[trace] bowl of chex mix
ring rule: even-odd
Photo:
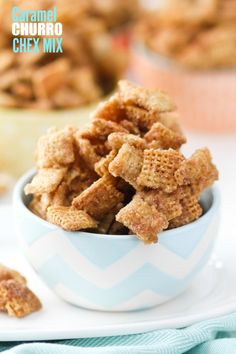
[[[31,152],[34,148],[37,140],[49,127],[54,126],[61,128],[67,125],[81,126],[89,121],[89,113],[100,99],[108,96],[114,90],[117,80],[122,76],[127,65],[128,54],[126,49],[116,46],[113,36],[106,24],[109,18],[108,9],[104,8],[97,15],[91,13],[91,4],[82,1],[76,5],[74,1],[57,1],[57,20],[63,24],[63,53],[48,53],[39,45],[38,51],[13,53],[11,37],[11,13],[13,5],[17,4],[20,9],[30,12],[30,8],[35,10],[44,8],[46,10],[55,5],[55,1],[46,1],[42,0],[35,2],[10,0],[0,5],[1,36],[0,41],[0,164],[4,169],[17,175],[21,174],[33,165],[33,156]]]
[[[97,106],[90,124],[84,129],[70,127],[60,130],[52,129],[38,140],[36,152],[37,160],[36,169],[25,174],[19,181],[15,189],[14,198],[15,219],[25,254],[38,274],[58,296],[67,301],[81,307],[106,311],[125,311],[145,309],[165,302],[184,292],[209,259],[216,240],[219,217],[219,191],[213,184],[218,178],[218,171],[212,160],[210,152],[206,147],[198,149],[189,157],[185,157],[180,150],[186,139],[179,125],[175,105],[167,94],[159,90],[146,89],[127,81],[120,81],[114,95]]]
[[[131,67],[133,78],[141,84],[151,88],[160,87],[170,94],[178,105],[182,124],[188,128],[198,132],[230,133],[236,131],[236,122],[235,118],[236,112],[235,100],[236,82],[236,0],[220,0],[193,1],[187,0],[166,0],[163,9],[155,12],[150,12],[143,17],[134,32],[132,50],[132,62]]]

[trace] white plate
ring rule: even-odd
[[[219,247],[221,251],[221,261],[214,260],[195,280],[191,287],[181,296],[170,302],[150,310],[128,313],[106,313],[84,310],[65,303],[55,296],[40,280],[16,247],[16,242],[12,225],[12,211],[11,207],[1,206],[0,211],[0,262],[21,271],[28,279],[30,288],[39,296],[43,304],[43,310],[23,319],[11,318],[4,314],[0,314],[0,341],[13,341],[48,340],[88,337],[105,336],[139,333],[157,329],[170,328],[180,328],[202,320],[232,312],[236,309],[236,258],[232,255],[236,247],[236,238],[232,238],[232,243],[229,248],[225,242],[220,242]]]

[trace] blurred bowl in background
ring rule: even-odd
[[[130,74],[135,81],[147,87],[154,88],[159,88],[167,92],[174,100],[177,104],[180,115],[180,119],[185,127],[197,131],[219,133],[236,132],[236,106],[235,102],[236,94],[236,70],[191,71],[183,69],[171,60],[159,55],[143,45],[141,42],[133,42],[131,50],[131,55]]]
[[[72,125],[77,127],[81,127],[85,125],[89,122],[91,113],[96,107],[97,103],[93,103],[93,104],[76,109],[52,111],[27,110],[21,109],[6,109],[0,108],[0,163],[1,169],[16,176],[18,176],[34,165],[34,153],[37,141],[40,136],[46,133],[47,129],[53,126],[58,128],[62,128],[68,125]]]

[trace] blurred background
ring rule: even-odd
[[[13,178],[17,177],[33,165],[34,151],[37,139],[51,126],[62,127],[66,125],[83,126],[89,122],[90,115],[99,101],[103,100],[113,92],[119,79],[127,78],[150,88],[159,88],[169,93],[177,104],[183,129],[190,133],[189,146],[202,142],[215,150],[214,157],[220,164],[229,158],[228,164],[232,163],[232,151],[235,151],[236,113],[236,0],[127,0],[0,0],[0,186],[0,193],[5,191]],[[11,9],[15,4],[23,9],[49,9],[57,5],[58,21],[63,23],[63,54],[25,53],[13,54],[12,49],[11,22]],[[229,143],[223,155],[221,149]]]

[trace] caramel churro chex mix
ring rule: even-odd
[[[178,149],[187,141],[179,126],[174,104],[166,94],[158,90],[149,90],[135,85],[127,81],[120,81],[117,92],[108,100],[100,104],[94,113],[91,124],[84,130],[68,127],[61,131],[52,129],[44,136],[39,139],[37,150],[37,172],[33,179],[25,188],[25,193],[33,195],[29,207],[37,215],[69,231],[86,230],[97,233],[118,234],[133,234],[146,243],[156,242],[160,232],[169,228],[175,228],[191,222],[200,217],[203,211],[199,202],[202,192],[218,179],[218,173],[207,148],[198,149],[190,158],[186,158]]]

